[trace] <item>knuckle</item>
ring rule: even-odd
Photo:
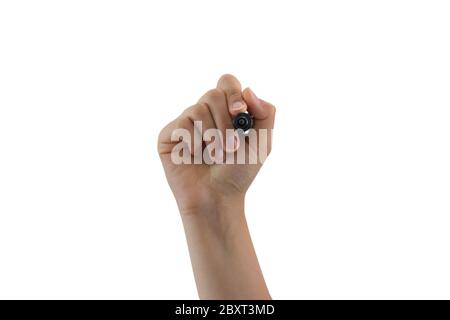
[[[158,147],[159,145],[163,140],[164,130],[164,129],[165,128],[161,129],[158,135],[157,141],[158,143]]]
[[[266,101],[264,101],[265,106],[267,106],[269,116],[270,116],[274,117],[276,112],[276,107],[272,104]]]
[[[170,144],[170,140],[169,138],[171,133],[169,132],[170,130],[171,125],[173,121],[172,122],[163,127],[160,131],[158,135],[157,142],[157,149],[159,154],[162,154],[167,152],[170,151],[168,145]]]
[[[230,74],[224,74],[220,77],[219,82],[224,82],[237,81],[236,77],[234,75]]]
[[[206,100],[210,101],[212,103],[217,103],[225,100],[225,95],[223,91],[219,89],[215,88],[208,91],[207,92],[205,95]]]
[[[209,115],[209,111],[208,106],[206,103],[200,103],[196,105],[195,105],[192,111],[192,116],[194,120],[196,120],[203,119]]]
[[[209,116],[209,108],[207,103],[198,103],[188,108],[184,111],[180,117],[180,121],[182,121],[185,125],[187,120],[192,122],[198,120],[202,120]]]
[[[187,114],[182,114],[181,116],[177,118],[175,127],[178,129],[181,128],[188,128],[191,120],[189,118]]]
[[[230,74],[225,74],[221,76],[217,83],[218,87],[228,90],[229,88],[236,87],[240,87],[240,83],[236,77]]]
[[[158,136],[158,140],[161,140],[166,132],[168,127],[168,125],[166,125],[161,129],[160,130]]]
[[[228,100],[231,101],[237,101],[242,100],[242,95],[240,91],[235,90],[228,92]]]
[[[170,124],[172,123],[169,123],[163,127],[159,132],[158,137],[158,142],[163,141],[167,135],[167,133],[170,129]]]
[[[273,116],[275,116],[276,112],[276,107],[273,105],[271,105],[271,111]]]

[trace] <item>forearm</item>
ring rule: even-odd
[[[236,201],[222,203],[211,209],[203,209],[198,212],[191,212],[187,214],[181,214],[188,244],[192,265],[200,299],[271,299],[265,283],[250,236],[244,213],[244,200],[240,199]]]

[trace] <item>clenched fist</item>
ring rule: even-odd
[[[246,191],[258,172],[264,159],[264,155],[270,153],[272,129],[274,124],[275,108],[271,104],[260,99],[248,88],[242,91],[239,81],[233,75],[223,75],[218,82],[217,87],[206,92],[196,104],[186,109],[178,118],[171,122],[161,131],[158,141],[158,149],[169,184],[174,194],[182,214],[197,212],[201,209],[211,208],[219,204],[242,200]],[[254,131],[246,134],[236,134],[233,129],[232,118],[240,112],[247,112],[254,118]],[[185,149],[180,150],[188,155],[190,162],[180,164],[174,162],[174,156],[179,156],[180,149],[175,148],[183,145],[178,139],[177,132],[186,132],[190,135],[183,137]],[[212,140],[217,148],[211,148],[213,143],[209,141],[204,141],[211,129],[216,129],[217,133]],[[196,136],[202,141],[193,141]]]

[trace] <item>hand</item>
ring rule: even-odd
[[[261,166],[259,157],[256,164],[249,164],[249,154],[258,155],[257,147],[250,145],[248,139],[237,139],[228,144],[236,148],[227,151],[238,152],[244,148],[247,153],[246,162],[242,164],[176,164],[172,162],[171,153],[174,146],[180,142],[171,140],[172,132],[176,129],[185,128],[194,138],[194,121],[202,121],[202,134],[208,129],[214,128],[219,129],[225,140],[226,134],[226,129],[233,129],[232,122],[232,117],[238,113],[248,111],[254,118],[254,130],[267,129],[267,155],[271,151],[271,130],[274,124],[275,110],[274,106],[260,99],[248,88],[243,91],[239,82],[233,75],[224,75],[218,80],[217,88],[210,90],[194,105],[186,109],[178,118],[171,122],[161,131],[158,141],[158,149],[168,182],[175,196],[181,213],[186,214],[207,211],[220,205],[243,201],[246,192]],[[222,141],[224,147],[228,141]],[[191,151],[195,151],[192,146]]]
[[[253,246],[244,213],[244,198],[247,190],[260,168],[263,159],[259,158],[259,144],[252,144],[250,135],[248,141],[241,136],[236,141],[234,135],[227,135],[226,129],[232,129],[232,117],[238,113],[248,111],[254,118],[254,128],[261,132],[267,129],[267,155],[271,148],[271,130],[274,124],[275,108],[270,104],[260,99],[248,88],[242,92],[240,84],[236,78],[230,75],[223,75],[218,82],[217,88],[209,91],[193,106],[187,109],[176,119],[170,123],[161,131],[158,141],[158,149],[165,171],[167,179],[178,203],[185,231],[195,278],[200,298],[205,299],[270,299],[270,295],[264,280]],[[202,143],[195,145],[192,140],[196,133],[203,135],[209,129],[219,129],[223,136],[218,140],[233,157],[243,151],[247,154],[242,164],[177,164],[172,161],[172,151],[179,145],[180,141],[172,141],[172,134],[177,128],[189,133],[189,137],[181,142],[190,145],[186,154],[191,162],[196,151],[208,150],[212,143],[206,146]],[[207,151],[205,154],[217,159],[224,151],[220,150],[218,154]],[[202,121],[202,128],[195,127],[194,121]],[[256,164],[251,164],[250,160],[257,155]],[[230,138],[232,143],[224,143]]]

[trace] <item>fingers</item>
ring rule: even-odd
[[[194,127],[203,135],[206,130],[216,127],[215,122],[209,110],[208,105],[200,103],[198,103],[188,108],[183,112],[179,118],[180,123],[185,119],[189,121],[189,122],[193,124],[198,124]]]
[[[177,118],[166,125],[160,132],[158,138],[158,153],[161,155],[169,154],[172,150],[174,142],[172,142],[171,137],[172,133],[177,127]]]
[[[227,135],[227,129],[233,131],[232,119],[227,106],[227,101],[225,93],[220,89],[212,89],[205,94],[201,99],[200,97],[199,103],[207,105],[212,116],[214,120],[216,128],[221,132],[223,140],[221,142],[227,151],[234,151],[236,148],[235,144],[237,144],[234,134],[233,136]],[[228,141],[224,141],[225,138]]]
[[[198,103],[206,106],[209,111],[211,116],[214,121],[216,128],[220,130],[224,134],[226,129],[232,128],[232,122],[231,117],[227,110],[227,101],[224,92],[218,89],[211,89],[199,99]]]
[[[189,141],[183,141],[187,144],[191,154],[194,154],[196,150],[202,149],[202,137],[207,129],[211,129],[216,127],[208,107],[206,104],[195,104],[184,111],[178,118],[171,122],[160,132],[158,140],[158,150],[160,154],[170,153],[174,145],[180,142],[176,139],[183,134],[183,130],[189,132]]]
[[[232,75],[228,74],[224,74],[219,80],[217,84],[217,88],[221,90],[225,93],[229,113],[233,116],[241,112],[247,111],[247,106],[242,96],[242,90],[240,82]]]
[[[275,114],[276,110],[273,105],[263,100],[258,98],[250,88],[246,88],[243,92],[243,97],[246,102],[248,107],[248,111],[254,118],[255,123],[254,128],[257,129],[272,129],[274,126]]]
[[[247,88],[241,93],[241,86],[238,80],[232,75],[224,75],[218,80],[217,88],[209,91],[201,97],[198,103],[187,109],[176,119],[167,125],[161,132],[158,139],[158,149],[160,154],[170,153],[174,145],[178,143],[178,139],[180,135],[174,134],[175,129],[185,129],[190,135],[190,141],[185,141],[193,155],[198,148],[203,148],[203,143],[195,143],[197,134],[201,140],[207,130],[215,128],[219,129],[222,140],[222,144],[227,152],[234,152],[242,145],[235,135],[231,135],[227,134],[227,129],[233,133],[237,133],[233,130],[232,116],[240,112],[248,111],[254,118],[254,129],[268,129],[268,137],[269,151],[271,147],[271,130],[274,126],[275,112],[275,107],[271,104],[257,97],[251,89]]]

